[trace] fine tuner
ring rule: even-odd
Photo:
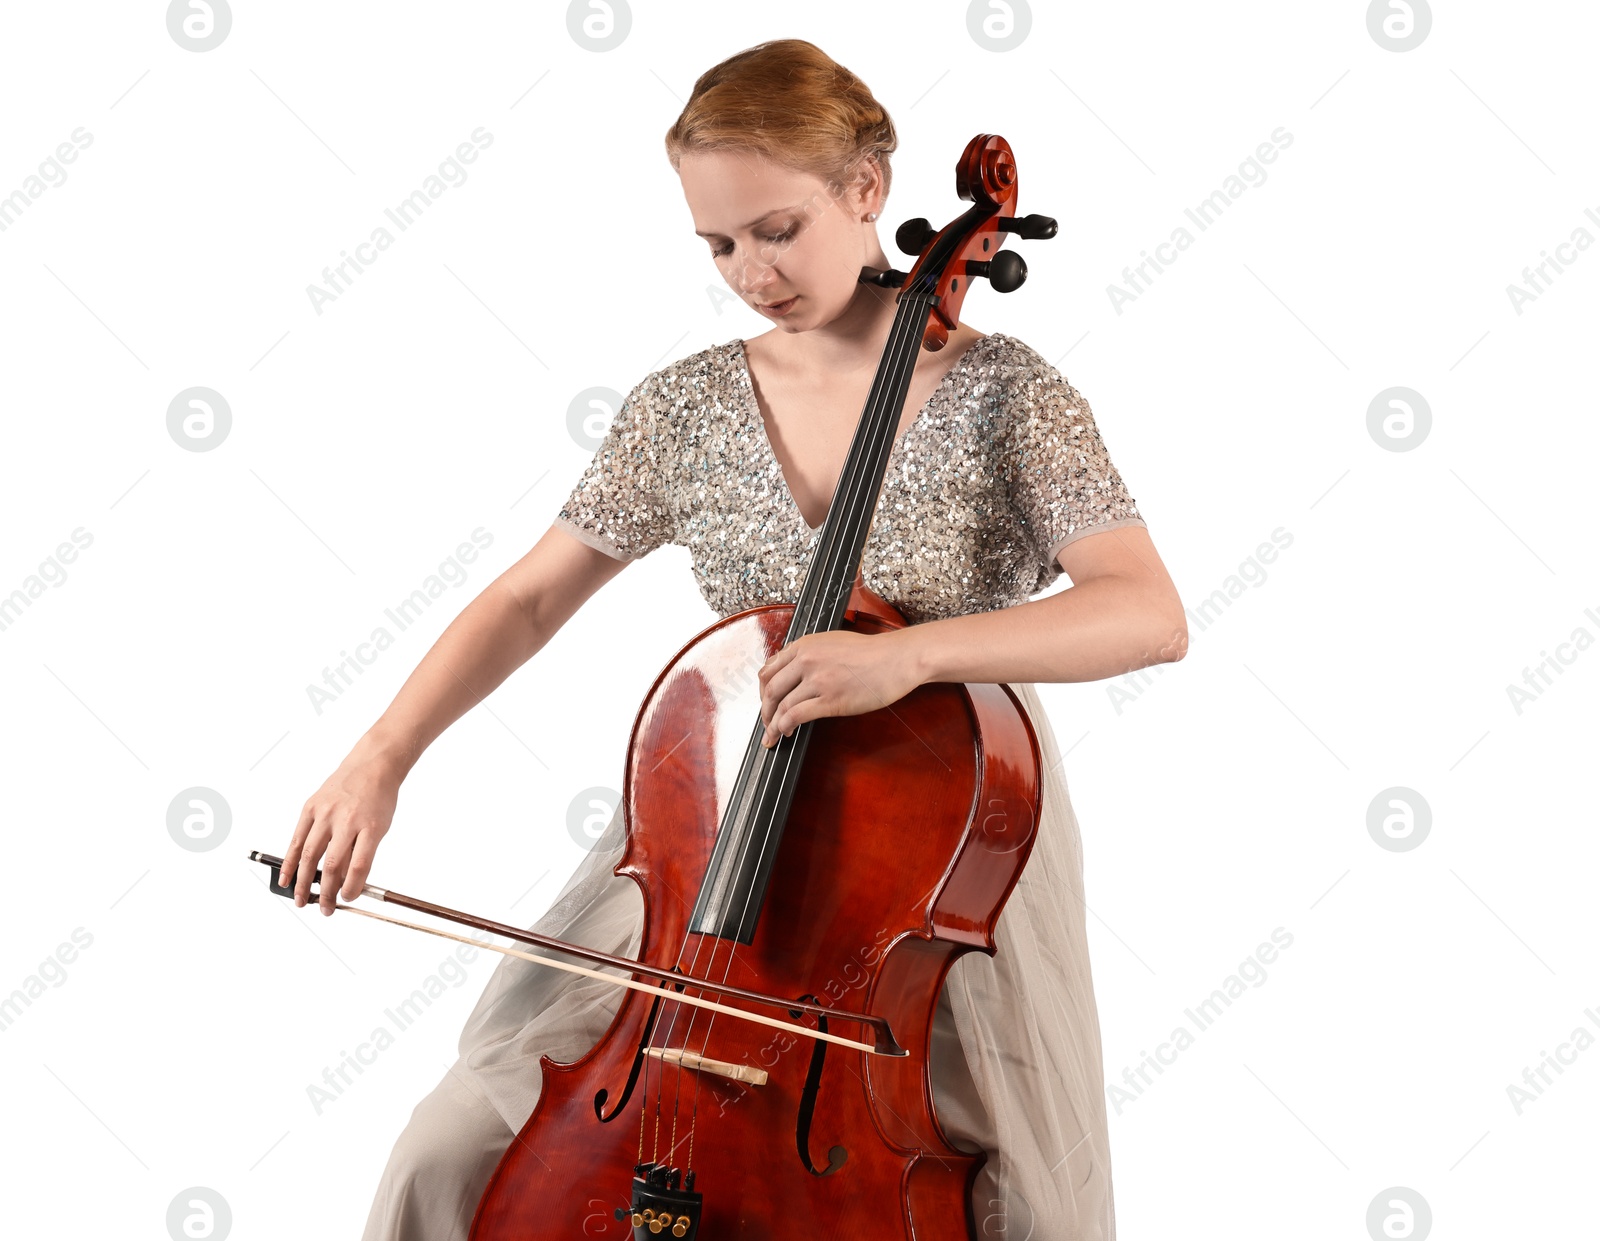
[[[987,278],[996,291],[1006,294],[1020,287],[1027,278],[1027,264],[1018,252],[999,249],[991,260],[965,260],[965,274],[972,278]],[[1054,218],[1038,214],[1022,217],[997,216],[993,222],[996,232],[1016,234],[1021,239],[1035,240],[1049,239],[1056,235],[1058,226]],[[896,232],[896,244],[905,254],[921,256],[937,237],[937,232],[926,218],[920,217],[905,221]],[[864,267],[858,280],[882,287],[901,287],[909,274],[892,268],[881,270]],[[982,242],[985,250],[989,250],[990,242],[987,237]]]

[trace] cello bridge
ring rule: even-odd
[[[768,1079],[767,1071],[746,1065],[736,1064],[707,1057],[682,1049],[647,1047],[644,1053],[665,1063],[674,1063],[684,1067],[721,1076],[725,1078],[755,1086],[765,1085]]]

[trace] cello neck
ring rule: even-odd
[[[841,627],[874,513],[931,307],[939,299],[930,292],[902,289],[891,331],[798,597],[784,645],[806,635]],[[751,943],[801,772],[812,729],[808,720],[769,749],[762,744],[763,721],[757,715],[689,925],[692,930],[745,944]]]
[[[938,300],[935,295],[905,289],[899,296],[896,315],[882,356],[797,599],[791,624],[785,638],[785,645],[803,635],[840,628],[870,529],[899,420],[905,405],[930,306]]]
[[[958,164],[958,192],[974,204],[944,229],[924,237],[919,260],[900,285],[894,322],[794,608],[784,643],[842,626],[921,347],[944,348],[972,278],[989,276],[994,244],[1004,230],[996,221],[1003,208],[1008,216],[1016,196],[1016,170],[1007,144],[997,136],[980,134],[971,141]],[[721,821],[713,851],[690,918],[690,931],[751,944],[807,752],[813,721],[803,722],[769,748],[761,744],[766,727],[758,714]],[[1039,216],[1029,235],[1052,236],[1055,222]],[[1016,264],[1008,266],[1012,288],[1021,283]],[[862,277],[899,275],[864,271]]]

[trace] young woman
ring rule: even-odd
[[[1110,1241],[1115,1232],[1098,1024],[1087,951],[1079,838],[1053,734],[1031,683],[1097,680],[1184,654],[1184,612],[1132,498],[1108,456],[1086,400],[1020,339],[960,324],[940,353],[920,353],[862,563],[863,580],[913,623],[881,636],[832,631],[804,637],[772,657],[759,676],[767,745],[806,720],[871,711],[929,681],[1008,682],[1029,710],[1044,755],[1043,815],[1029,862],[998,923],[996,957],[969,952],[951,969],[937,1009],[931,1064],[938,1118],[957,1146],[989,1153],[972,1195],[978,1235],[1038,1241]],[[633,388],[548,533],[451,623],[374,727],[304,807],[282,870],[303,906],[320,863],[323,911],[358,894],[392,818],[400,782],[428,743],[539,650],[592,594],[634,560],[669,542],[688,547],[698,588],[719,616],[795,598],[894,316],[893,292],[857,282],[862,266],[889,267],[876,227],[889,189],[895,127],[863,83],[809,42],[783,39],[746,50],[705,73],[665,141],[695,226],[729,288],[773,325],[764,335],[713,346],[647,376]],[[399,1136],[372,1207],[365,1241],[464,1239],[487,1178],[540,1096],[540,1055],[571,1062],[596,1043],[620,1005],[621,989],[507,958],[496,970],[460,1038],[460,1057]],[[611,874],[623,847],[621,810],[536,930],[626,956],[637,950],[642,907],[634,882]],[[1065,571],[1072,587],[1046,599],[1027,601]]]

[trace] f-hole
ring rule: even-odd
[[[844,1165],[848,1155],[846,1148],[837,1144],[829,1148],[827,1168],[819,1170],[813,1163],[809,1148],[810,1130],[828,1044],[825,1040],[816,1039],[814,1045],[809,1067],[798,1110],[796,1135],[798,1154],[804,1168],[813,1175],[824,1176],[832,1174]],[[827,1033],[827,1018],[818,1017],[818,1030]],[[813,995],[799,997],[805,1003],[821,1003]],[[803,1015],[799,1012],[791,1009],[791,1016],[797,1020]]]
[[[615,1107],[607,1114],[603,1108],[609,1092],[606,1088],[599,1089],[594,1100],[594,1110],[601,1123],[608,1123],[616,1118],[626,1105],[634,1090],[645,1059],[645,1050],[653,1033],[662,997],[656,996],[653,1000],[630,1071],[624,1090]],[[682,991],[682,984],[677,984],[677,989]]]

